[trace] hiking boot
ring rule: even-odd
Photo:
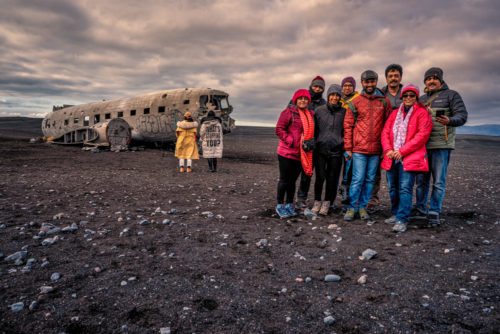
[[[432,228],[434,227],[438,227],[440,224],[440,220],[439,213],[434,213],[434,212],[428,214],[428,226]]]
[[[397,221],[394,226],[393,225],[392,231],[400,233],[405,232],[407,230],[406,223],[399,221]]]
[[[314,201],[314,203],[313,207],[311,211],[316,214],[318,214],[321,208],[321,201]]]
[[[191,171],[193,170],[189,167],[188,166],[186,172],[189,173],[193,172]]]
[[[276,211],[280,218],[282,219],[290,217],[288,210],[287,211],[284,204],[278,204],[276,207]]]
[[[180,167],[180,171],[179,169],[180,173],[182,173],[184,172],[184,167]]]
[[[366,209],[366,211],[370,214],[372,214],[378,211],[378,209],[376,205],[368,205]]]
[[[289,203],[285,205],[285,208],[289,214],[290,217],[295,216],[299,215],[298,214],[295,210],[294,205],[291,203]]]
[[[360,219],[361,218],[363,220],[368,220],[370,219],[370,215],[368,213],[365,208],[359,208]]]
[[[353,208],[348,208],[345,215],[344,216],[344,220],[346,221],[350,221],[354,220],[354,219],[356,212]]]
[[[330,205],[330,201],[323,201],[319,213],[321,215],[327,216],[329,211]]]
[[[412,220],[423,220],[427,219],[427,216],[425,212],[418,208],[412,208],[409,219]]]
[[[308,207],[305,201],[297,201],[295,204],[295,209],[300,210],[304,210]]]
[[[395,215],[393,215],[389,218],[385,219],[384,223],[394,225],[396,223],[397,219]]]

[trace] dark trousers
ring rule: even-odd
[[[333,157],[329,157],[322,154],[318,154],[316,160],[316,171],[315,190],[314,188],[315,196],[315,200],[321,201],[321,197],[324,183],[326,179],[325,201],[329,201],[332,203],[334,202],[336,197],[340,174],[342,167],[343,156]]]
[[[296,181],[298,177],[302,170],[302,166],[300,161],[298,160],[286,158],[278,155],[279,169],[280,175],[277,188],[277,204],[283,204],[286,196],[286,203],[293,203],[295,191],[295,187]]]
[[[217,158],[207,158],[209,167],[210,172],[211,171],[216,171],[217,167]]]

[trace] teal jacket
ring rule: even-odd
[[[429,109],[433,123],[433,128],[429,139],[426,145],[427,149],[455,149],[455,145],[456,127],[464,125],[466,123],[468,115],[465,105],[460,95],[455,91],[449,89],[446,83],[444,83],[441,89],[433,93],[422,96],[419,102],[425,105],[427,101],[435,95],[439,93],[438,97],[433,100]],[[436,112],[444,112],[444,115],[449,116],[450,122],[446,127],[440,123],[436,121]]]

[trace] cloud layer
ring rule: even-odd
[[[3,0],[0,15],[0,115],[42,115],[50,111],[53,104],[76,104],[182,87],[209,87],[221,89],[229,93],[237,124],[252,121],[273,124],[295,90],[308,87],[312,78],[319,74],[325,78],[327,85],[340,82],[343,77],[351,75],[358,81],[362,71],[372,69],[380,73],[379,87],[385,86],[384,69],[389,63],[400,63],[404,68],[403,83],[413,82],[423,88],[423,74],[428,67],[437,66],[443,68],[445,81],[462,95],[469,112],[469,124],[499,123],[500,60],[500,3],[493,0],[427,0],[416,2],[355,0],[275,1],[215,1],[111,0],[107,1],[89,0],[74,2],[59,0],[32,1],[28,0]]]

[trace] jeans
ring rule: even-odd
[[[278,155],[280,177],[278,182],[277,189],[277,204],[283,204],[286,196],[286,203],[293,203],[294,196],[295,192],[295,187],[296,181],[302,170],[302,166],[300,161],[294,159],[286,158],[280,155]]]
[[[404,162],[393,162],[390,170],[386,172],[392,207],[391,211],[394,216],[396,216],[397,220],[406,223],[408,223],[412,205],[413,189],[417,172],[405,171],[403,167]]]
[[[314,186],[315,200],[321,201],[322,190],[326,179],[326,185],[324,201],[330,201],[332,205],[335,200],[337,192],[339,178],[342,166],[343,155],[331,157],[319,153],[315,162],[316,178]]]
[[[416,193],[416,200],[415,207],[423,212],[426,212],[427,200],[428,202],[431,174],[433,179],[433,185],[430,200],[430,204],[429,213],[440,213],[442,208],[442,203],[444,198],[445,192],[447,172],[451,153],[451,149],[428,149],[429,172],[423,174],[419,174],[416,179],[417,188]]]
[[[357,211],[360,207],[365,209],[370,198],[372,191],[375,177],[379,163],[379,154],[371,154],[353,153],[353,157],[352,168],[353,172],[352,176],[352,180],[349,192],[349,201],[348,208],[352,208]]]

